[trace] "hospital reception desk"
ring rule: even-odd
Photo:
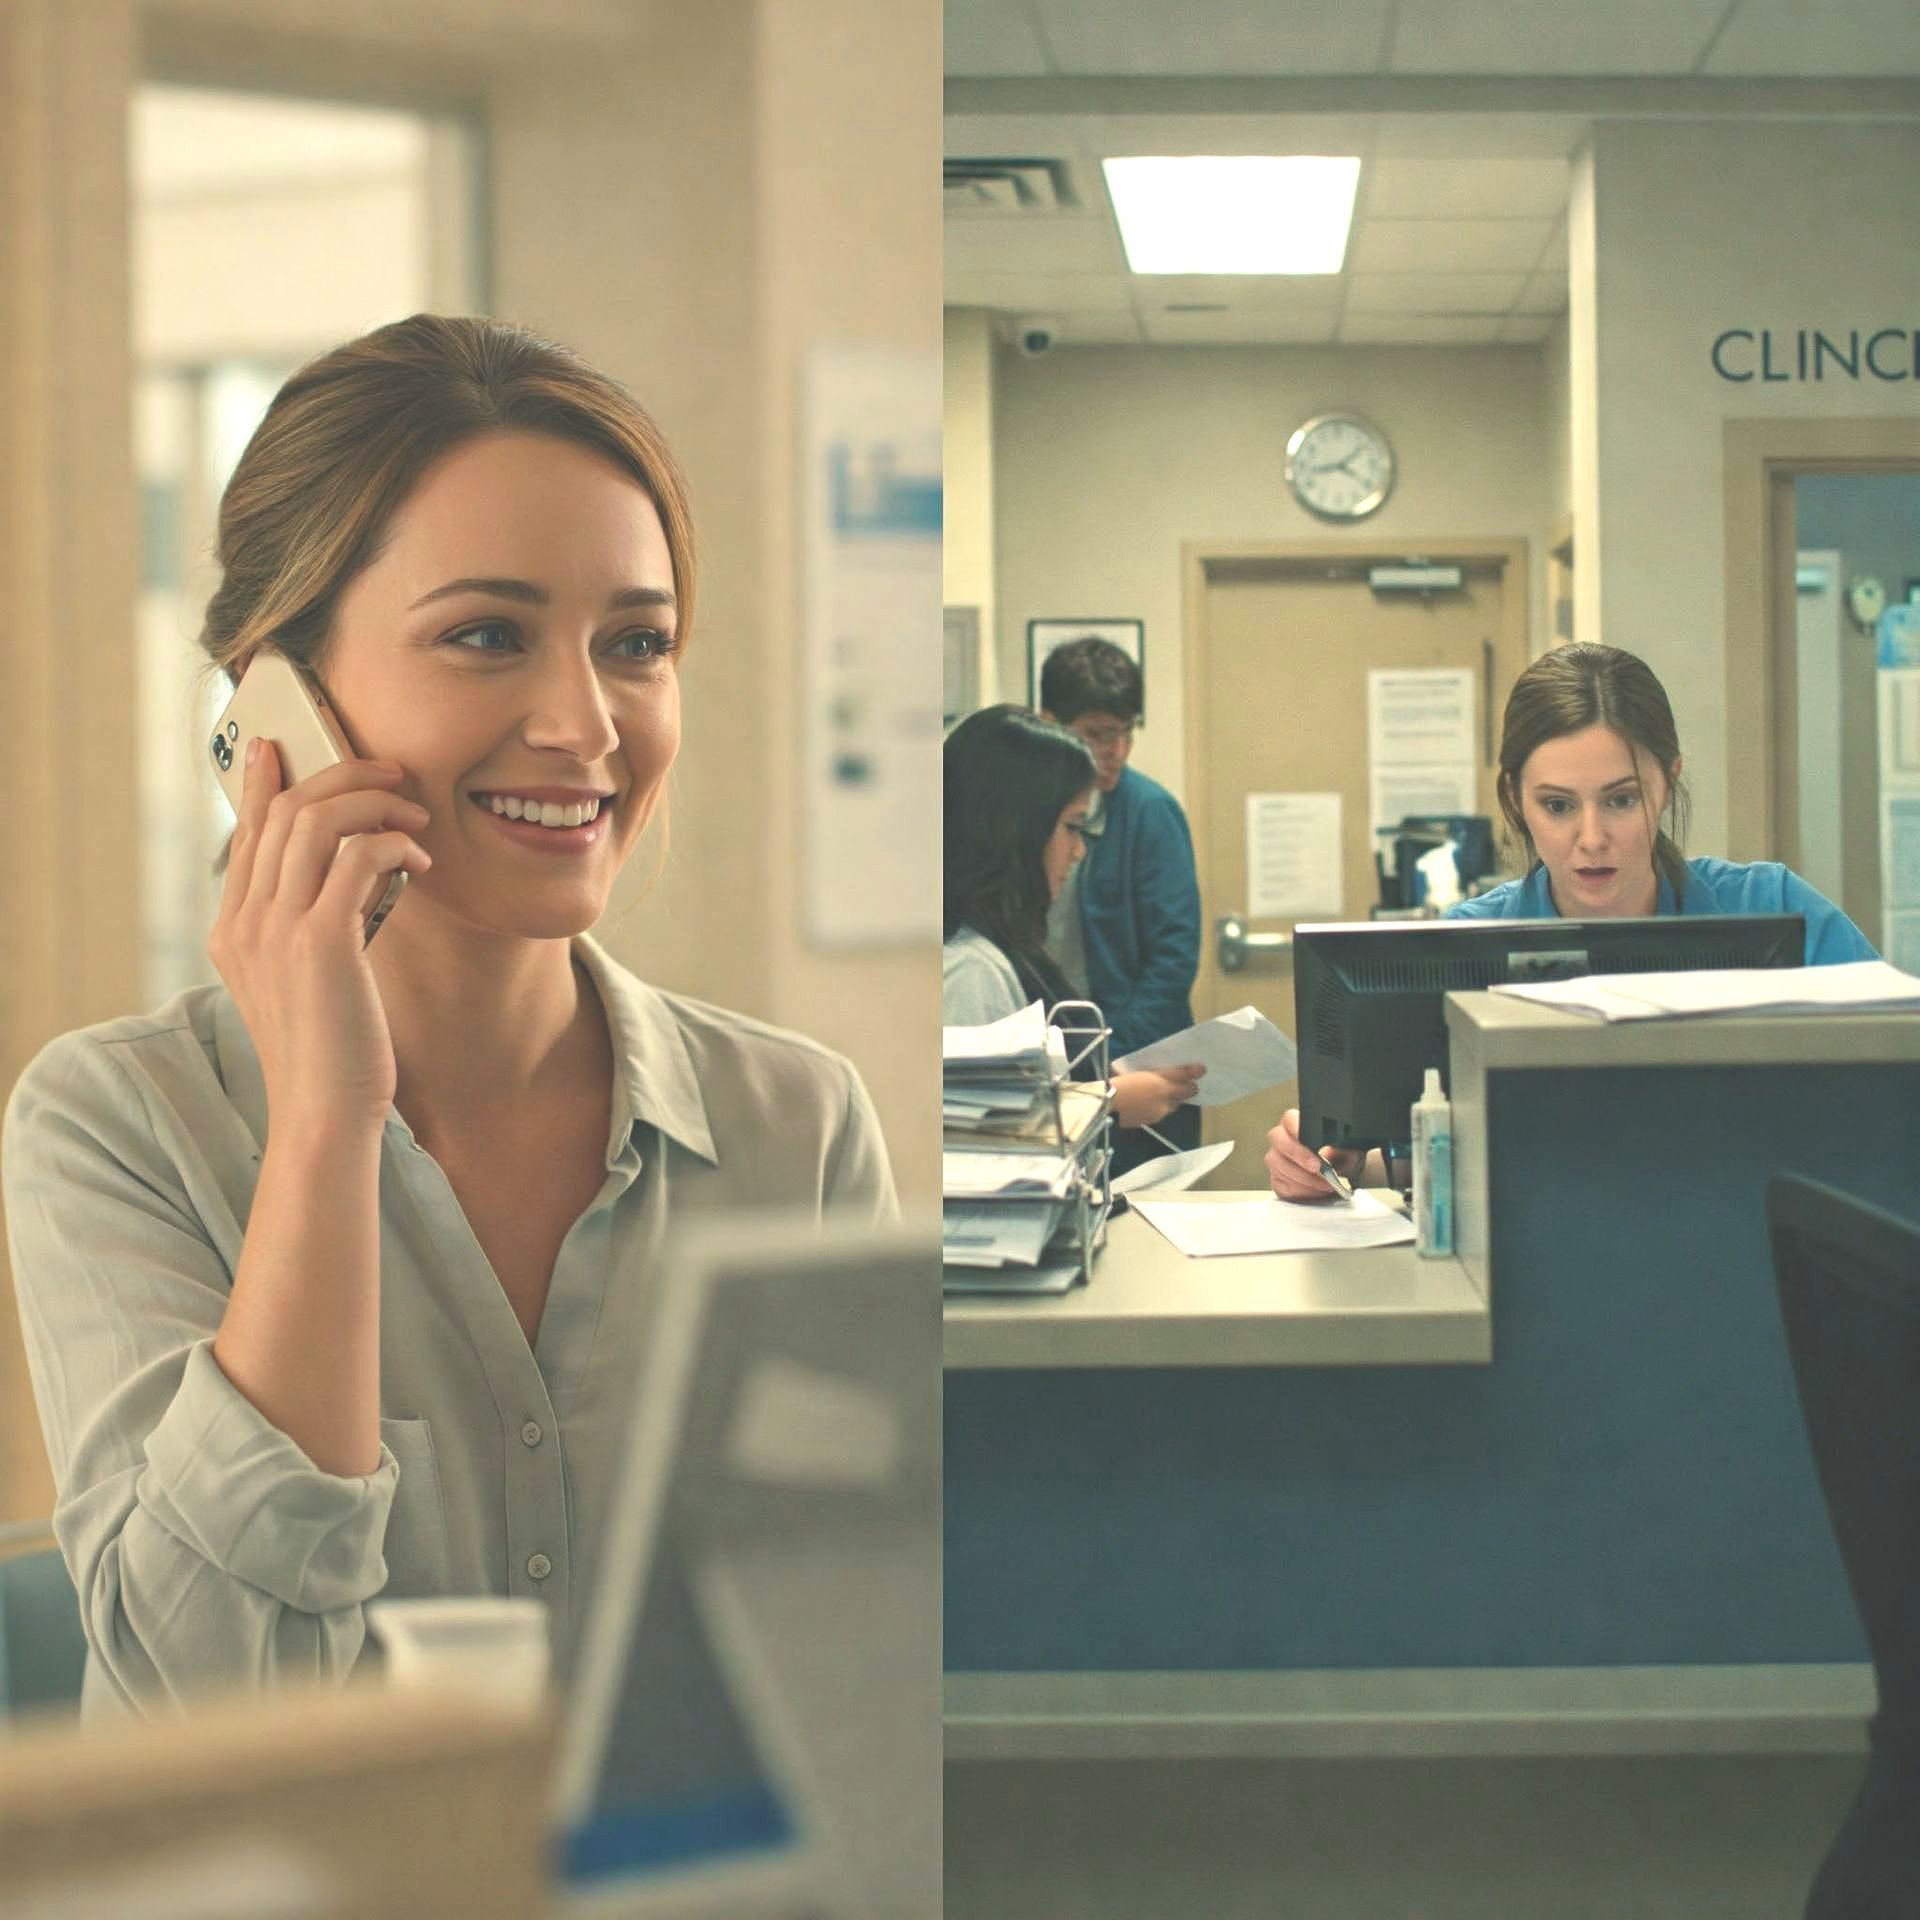
[[[1458,1257],[1424,1262],[1410,1248],[1187,1261],[1136,1217],[1116,1220],[1089,1285],[1059,1299],[956,1299],[946,1309],[945,1613],[949,1757],[1852,1750],[1873,1700],[1865,1648],[1826,1521],[1785,1353],[1764,1219],[1766,1177],[1793,1170],[1920,1219],[1920,1017],[1738,1017],[1614,1026],[1479,992],[1448,997]]]

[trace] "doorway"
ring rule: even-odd
[[[1911,617],[1899,611],[1920,585],[1920,440],[1910,419],[1733,420],[1725,424],[1729,853],[1735,859],[1781,859],[1834,900],[1895,965],[1920,967],[1920,648],[1897,637]],[[1822,567],[1829,571],[1830,614],[1814,584]],[[1870,590],[1877,588],[1885,608],[1876,613]],[[1743,755],[1739,741],[1760,743]]]
[[[1477,812],[1493,817],[1498,722],[1508,688],[1527,662],[1528,545],[1517,540],[1413,542],[1420,564],[1458,569],[1458,585],[1436,590],[1376,590],[1369,577],[1377,567],[1408,567],[1409,550],[1287,545],[1188,548],[1186,626],[1187,789],[1205,921],[1194,1007],[1202,1020],[1251,1003],[1290,1036],[1295,1030],[1289,940],[1297,920],[1365,920],[1378,902],[1370,721],[1371,673],[1450,675],[1465,710],[1454,717],[1465,761],[1457,776]],[[1298,1094],[1292,1082],[1243,1101],[1203,1110],[1207,1141],[1234,1141],[1235,1151],[1207,1184],[1225,1188],[1265,1188],[1265,1135]],[[1292,813],[1319,844],[1321,880],[1300,883],[1330,896],[1308,902],[1296,887],[1299,912],[1264,911],[1254,888],[1278,901],[1270,849],[1258,841]],[[1237,920],[1252,937],[1240,952],[1222,929],[1222,921]]]

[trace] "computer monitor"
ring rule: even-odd
[[[1311,1147],[1372,1147],[1405,1140],[1427,1068],[1437,1067],[1448,1086],[1448,1045],[1443,996],[1512,981],[1539,981],[1597,974],[1735,968],[1796,967],[1804,963],[1804,919],[1801,915],[1700,916],[1609,919],[1397,921],[1297,926],[1293,940],[1301,1140]]]
[[[937,1914],[940,1882],[939,1438],[935,1397],[941,1335],[933,1226],[840,1225],[776,1213],[704,1225],[671,1239],[650,1282],[660,1290],[639,1375],[623,1490],[569,1699],[556,1792],[559,1857],[554,1912],[635,1920],[864,1920]]]

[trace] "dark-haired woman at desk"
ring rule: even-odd
[[[1050,1005],[1076,996],[1044,946],[1047,910],[1085,850],[1081,832],[1097,776],[1092,753],[1074,734],[1024,708],[1003,704],[971,714],[948,735],[943,754],[944,834],[943,1023],[949,1026],[987,1024],[1040,1000]],[[1122,1127],[1151,1126],[1192,1097],[1203,1069],[1195,1066],[1126,1072],[1113,1077],[1115,1118]]]
[[[1505,822],[1530,859],[1527,874],[1449,909],[1445,917],[1514,919],[1786,914],[1805,916],[1805,963],[1817,966],[1876,958],[1876,950],[1842,910],[1781,863],[1683,857],[1687,805],[1679,744],[1668,695],[1649,667],[1628,651],[1597,645],[1568,645],[1544,654],[1516,679],[1505,710],[1497,792]],[[1270,1134],[1266,1162],[1275,1194],[1293,1200],[1328,1200],[1332,1191],[1315,1169],[1315,1153],[1299,1140],[1299,1110],[1290,1108]],[[1323,1156],[1348,1177],[1385,1180],[1380,1155],[1330,1149]]]

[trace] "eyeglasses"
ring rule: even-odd
[[[1076,729],[1085,743],[1096,749],[1107,749],[1132,743],[1136,726],[1129,724],[1110,726],[1088,727]]]

